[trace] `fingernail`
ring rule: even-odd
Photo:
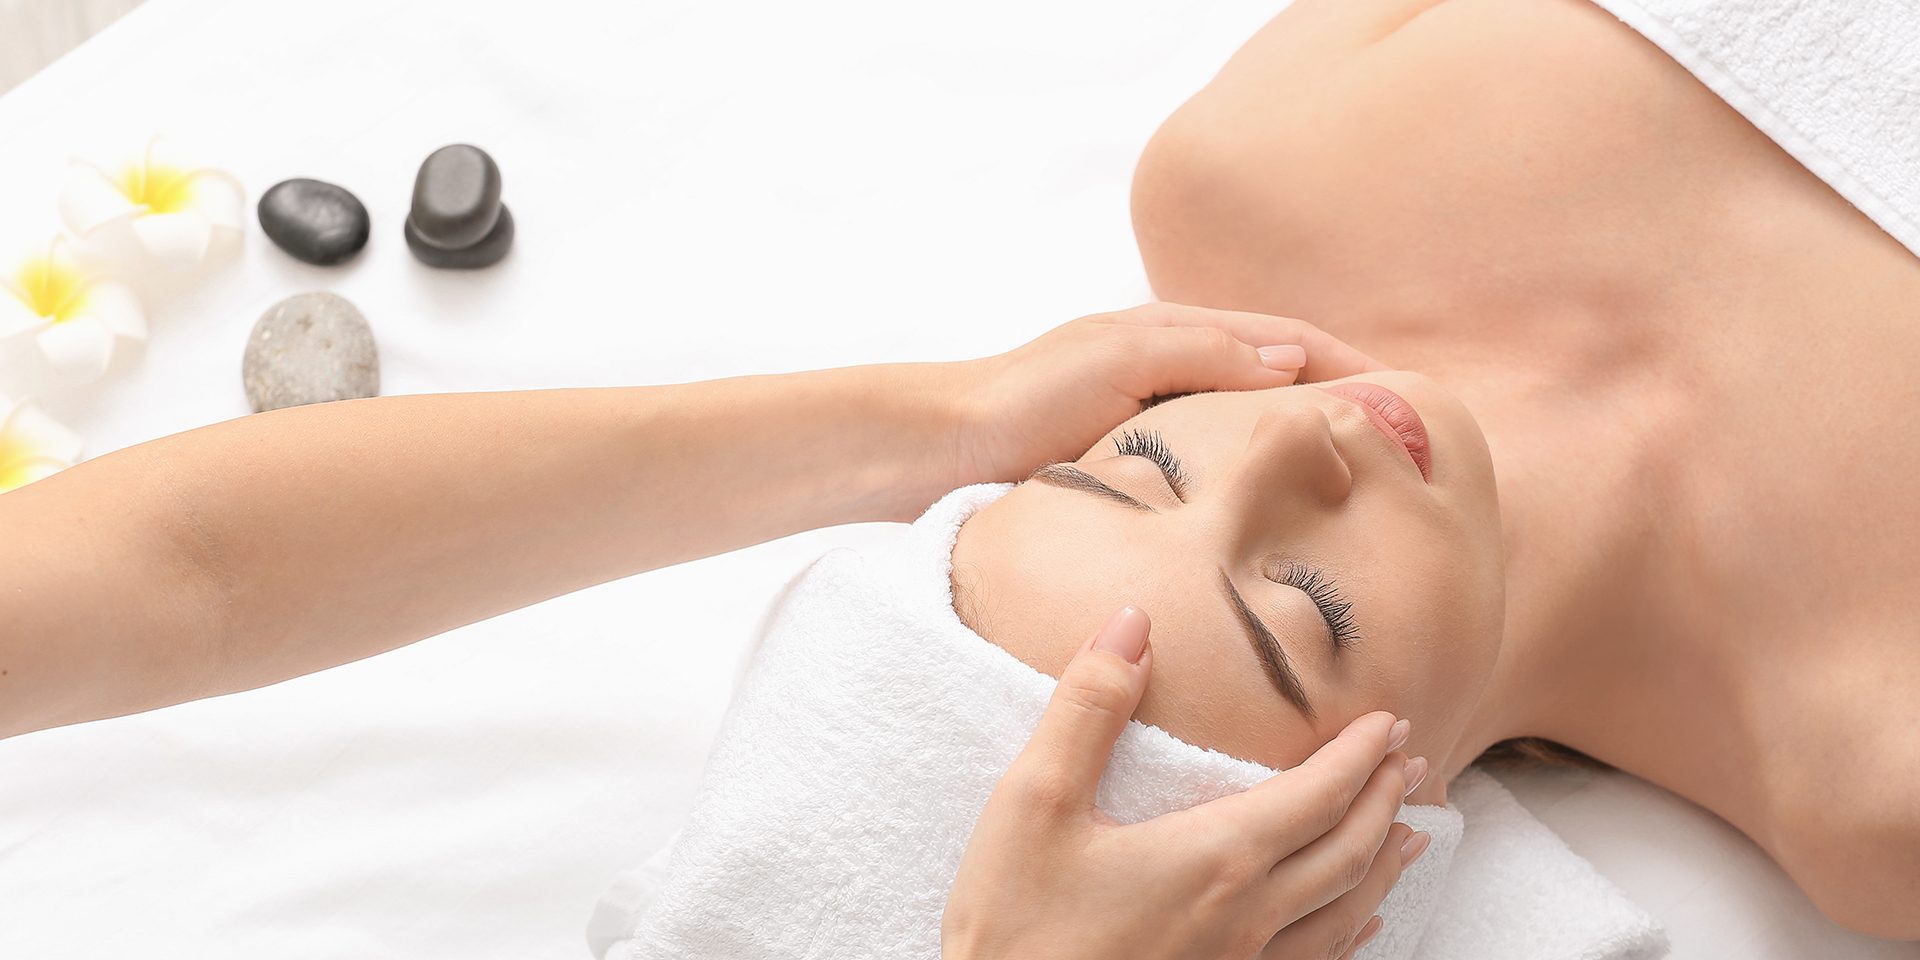
[[[1306,352],[1303,346],[1292,344],[1281,344],[1258,348],[1258,353],[1263,364],[1270,369],[1285,371],[1298,370],[1304,367],[1306,360]]]
[[[1404,718],[1396,721],[1391,728],[1390,739],[1387,749],[1389,753],[1405,745],[1410,735],[1410,721]]]
[[[1406,783],[1406,788],[1403,797],[1411,795],[1421,784],[1428,771],[1428,760],[1423,756],[1417,756],[1406,761],[1404,768],[1404,779]]]
[[[1383,926],[1383,919],[1378,915],[1374,915],[1361,930],[1350,947],[1349,950],[1356,950],[1370,942],[1380,931]]]
[[[1096,636],[1094,648],[1116,655],[1132,663],[1138,662],[1146,644],[1149,626],[1149,620],[1145,613],[1135,606],[1127,605],[1113,615]]]
[[[1425,832],[1415,832],[1402,845],[1400,855],[1403,869],[1409,866],[1427,850],[1430,844],[1431,836]]]

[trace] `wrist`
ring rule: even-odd
[[[955,363],[905,363],[853,368],[859,376],[854,431],[865,438],[857,455],[866,466],[856,487],[864,490],[861,520],[911,521],[947,492],[974,481],[967,465],[967,439],[976,421],[963,397],[964,374]]]

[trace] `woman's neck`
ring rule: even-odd
[[[1457,392],[1477,417],[1488,440],[1499,490],[1507,571],[1505,631],[1494,673],[1445,771],[1453,775],[1492,744],[1513,737],[1545,737],[1625,769],[1650,776],[1668,767],[1674,728],[1718,695],[1711,649],[1685,642],[1697,611],[1712,605],[1690,582],[1694,544],[1680,475],[1688,448],[1681,396],[1651,358],[1616,340],[1604,352],[1587,343],[1538,355],[1559,358],[1517,369],[1510,359],[1443,361],[1431,374]]]

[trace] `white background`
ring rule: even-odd
[[[139,4],[142,0],[0,0],[0,94],[4,92],[95,33],[118,17]]]

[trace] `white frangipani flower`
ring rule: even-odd
[[[56,237],[42,256],[33,257],[9,271],[0,274],[0,341],[31,333],[36,345],[56,372],[70,379],[85,381],[96,379],[107,369],[119,340],[142,341],[148,335],[143,307],[130,289],[121,283],[95,280],[76,263],[64,238]]]
[[[225,172],[209,168],[190,168],[169,157],[162,138],[155,136],[141,159],[114,172],[84,160],[75,159],[59,200],[62,217],[76,236],[122,254],[140,254],[154,264],[174,268],[200,264],[223,238],[238,240],[243,228],[245,193],[238,180]]]
[[[82,448],[82,440],[76,433],[51,418],[32,399],[16,403],[0,396],[0,493],[20,487],[72,465],[77,461]]]

